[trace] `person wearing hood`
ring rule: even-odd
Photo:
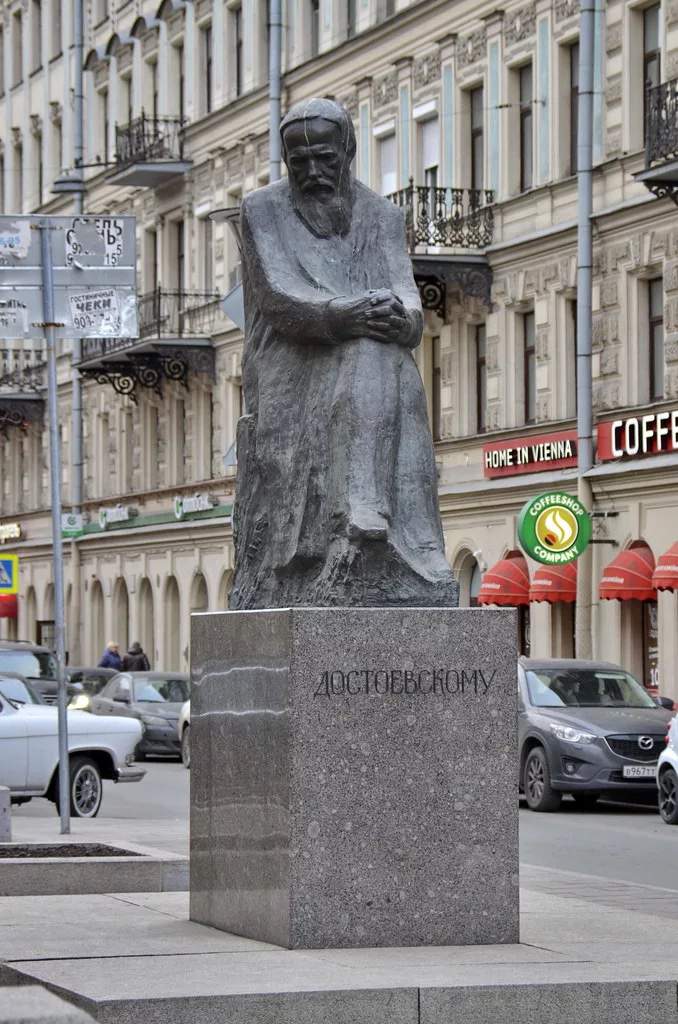
[[[150,671],[150,664],[148,659],[139,642],[134,642],[130,647],[127,653],[122,660],[122,670],[133,672]]]
[[[122,668],[122,660],[120,656],[118,642],[111,641],[107,643],[106,648],[99,663],[98,667],[114,669],[119,672]]]

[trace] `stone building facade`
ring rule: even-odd
[[[283,106],[313,95],[332,95],[345,103],[357,126],[357,176],[407,209],[413,265],[426,311],[425,338],[416,356],[427,391],[440,473],[440,500],[449,561],[459,574],[464,602],[476,601],[484,574],[517,550],[516,515],[528,496],[556,487],[577,488],[574,464],[547,457],[493,471],[491,452],[544,443],[575,430],[578,0],[539,0],[503,5],[439,0],[285,0],[283,43]],[[266,183],[268,174],[267,7],[265,0],[92,0],[86,6],[86,211],[137,215],[141,342],[124,350],[83,343],[86,532],[66,545],[70,660],[92,662],[107,639],[142,640],[156,665],[182,670],[189,664],[189,610],[225,607],[232,568],[231,526],[242,334],[218,302],[239,281],[239,251],[227,224],[212,224],[207,215]],[[609,424],[678,410],[678,216],[670,198],[655,198],[633,176],[644,169],[644,83],[670,82],[678,72],[678,4],[599,0],[595,27],[593,409],[603,437]],[[655,562],[678,541],[678,441],[673,451],[614,450],[591,470],[596,515],[592,584],[595,654],[623,664],[678,699],[678,597],[672,588],[619,600],[600,597],[605,567],[624,552],[648,547]],[[72,6],[69,0],[2,0],[0,166],[3,212],[69,212],[68,197],[51,195],[51,183],[72,166]],[[2,635],[48,636],[52,613],[46,425],[37,399],[17,426],[5,414],[0,439],[0,539],[22,559],[18,618],[0,619]],[[538,655],[572,655],[572,602],[541,600],[529,590],[538,566],[524,562],[528,588],[520,602],[524,642]],[[27,382],[40,398],[41,353],[8,341],[0,365],[0,418]],[[64,500],[70,498],[70,351],[60,359]]]

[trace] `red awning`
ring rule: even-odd
[[[655,566],[654,557],[650,549],[646,544],[641,543],[620,552],[604,570],[599,589],[600,599],[633,600],[656,600],[656,592],[652,579]]]
[[[16,619],[18,616],[18,604],[16,595],[0,595],[0,618],[7,618]]]
[[[576,562],[571,562],[563,565],[541,566],[537,569],[532,579],[529,593],[530,601],[556,603],[561,602],[572,603],[576,602],[576,589],[577,573]]]
[[[478,596],[478,603],[482,605],[495,605],[514,606],[529,605],[529,574],[527,564],[523,555],[517,551],[508,553],[506,558],[499,561],[483,575]]]
[[[652,577],[652,583],[656,589],[678,591],[678,542],[676,542],[659,558]]]

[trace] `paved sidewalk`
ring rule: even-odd
[[[462,1020],[467,1024],[645,1024],[678,1024],[678,891],[668,890],[525,865],[522,872],[520,945],[400,949],[289,951],[188,922],[187,893],[125,894],[5,898],[0,907],[0,983],[39,982],[48,985],[107,1024],[204,1024],[222,1019],[245,1024],[351,1024],[367,1020],[381,1024],[433,1024]]]

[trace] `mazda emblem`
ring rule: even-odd
[[[654,739],[650,736],[640,736],[638,739],[638,744],[641,749],[646,751],[651,750],[654,744]]]

